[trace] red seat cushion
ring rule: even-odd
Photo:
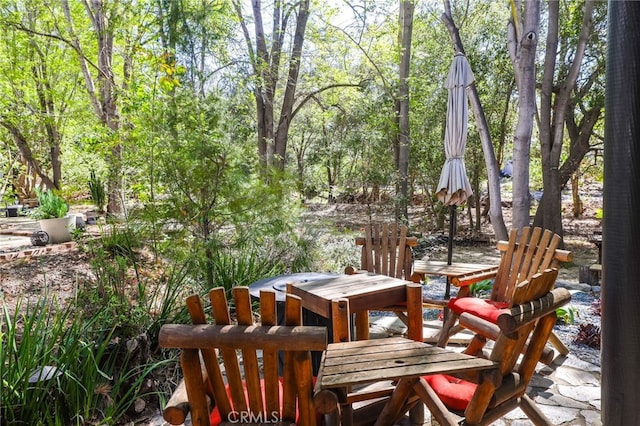
[[[423,377],[432,388],[446,406],[452,409],[461,411],[465,410],[477,388],[477,384],[463,380],[448,375],[440,374]]]
[[[508,303],[488,300],[475,297],[462,297],[460,298],[452,298],[449,302],[448,307],[454,312],[459,315],[465,312],[469,313],[496,324],[499,316],[504,313],[509,313]]]

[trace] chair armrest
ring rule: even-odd
[[[180,425],[184,424],[191,409],[188,399],[185,382],[183,378],[172,394],[169,400],[163,410],[163,417],[170,425]],[[208,394],[206,397],[209,407],[212,407],[212,401]],[[206,371],[203,369],[203,380],[206,384],[207,376]]]
[[[347,266],[346,268],[345,266],[344,273],[347,275],[351,275],[361,273],[368,273],[368,271],[363,269],[359,269],[353,266]]]
[[[163,417],[170,425],[179,425],[183,424],[190,410],[184,379],[180,381],[178,386],[174,391],[163,410]]]
[[[182,379],[167,402],[163,410],[163,417],[170,425],[181,425],[185,423],[187,417],[191,410],[191,406],[188,399],[185,379]],[[199,361],[202,378],[202,382],[206,389],[202,389],[203,393],[205,393],[206,402],[209,410],[213,409],[213,401],[209,394],[210,390],[209,388],[208,375],[202,359]]]
[[[539,298],[519,305],[513,306],[509,311],[502,314],[498,317],[497,324],[504,333],[509,334],[526,324],[536,320],[547,314],[568,303],[571,298],[570,292],[565,288],[555,288]]]
[[[497,274],[498,270],[498,266],[496,266],[480,271],[467,274],[452,278],[451,283],[457,287],[463,287],[468,286],[477,282],[487,279],[495,278]]]

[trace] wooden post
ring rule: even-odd
[[[350,316],[348,303],[348,299],[339,299],[332,301],[332,323],[333,343],[346,342],[351,340],[350,329]]]

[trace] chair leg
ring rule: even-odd
[[[533,423],[537,426],[551,426],[552,424],[542,412],[532,399],[528,395],[524,394],[520,399],[520,407],[523,411]]]
[[[549,337],[549,342],[557,349],[560,354],[564,356],[568,355],[570,351],[569,349],[560,339],[555,333],[556,332],[552,332]]]
[[[458,318],[458,315],[451,311],[449,311],[440,333],[438,341],[437,346],[442,347],[446,347],[450,337],[454,332],[453,330],[455,325]]]

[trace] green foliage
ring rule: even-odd
[[[484,280],[471,284],[469,288],[470,293],[473,297],[486,298],[490,295],[493,287],[493,280],[486,279],[488,280]]]
[[[124,226],[112,224],[106,229],[101,229],[100,239],[100,243],[99,247],[114,257],[119,256],[130,259],[134,264],[135,262],[136,250],[142,247],[142,242],[139,236],[132,227],[125,225]]]
[[[236,286],[246,286],[260,279],[271,276],[276,276],[282,274],[286,271],[282,264],[276,259],[265,257],[263,251],[256,249],[240,252],[234,249],[228,248],[222,248],[213,252],[209,258],[203,257],[200,261],[207,264],[200,264],[199,270],[203,271],[210,270],[213,276],[213,287],[223,286],[227,291]],[[210,289],[207,283],[204,289],[206,292]]]
[[[104,185],[102,181],[96,174],[94,170],[91,170],[89,179],[88,184],[92,200],[98,211],[98,212],[103,213],[106,201],[106,197],[104,189]]]
[[[556,309],[556,314],[558,319],[569,325],[574,324],[577,316],[579,316],[579,312],[576,307],[570,306],[561,307]]]
[[[53,190],[41,191],[37,190],[36,192],[38,201],[38,206],[32,210],[30,214],[34,219],[38,220],[42,219],[61,218],[65,217],[68,212],[68,206],[66,202],[63,198],[52,191]]]
[[[123,343],[114,343],[112,331],[98,321],[104,317],[82,318],[75,314],[77,306],[72,309],[60,309],[55,302],[44,298],[33,305],[28,305],[23,314],[14,315],[4,303],[0,323],[0,336],[2,340],[2,350],[0,354],[0,368],[2,383],[2,398],[0,402],[0,415],[4,423],[30,425],[111,424],[120,419],[134,402],[143,382],[154,369],[162,366],[161,362],[139,366],[131,370],[122,367],[129,363],[128,352]],[[17,303],[16,312],[20,312],[23,304]]]

